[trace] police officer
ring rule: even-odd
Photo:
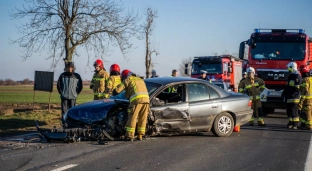
[[[113,92],[114,95],[118,94],[122,91],[125,90],[127,100],[128,98],[130,103],[130,104],[128,108],[128,120],[126,124],[126,140],[131,141],[133,141],[136,127],[136,123],[138,119],[137,130],[138,135],[137,139],[142,141],[142,138],[145,134],[146,124],[147,118],[149,111],[150,108],[149,103],[149,96],[145,83],[141,78],[137,77],[134,75],[128,70],[123,70],[121,76],[122,83],[118,85],[114,91]]]
[[[263,114],[262,107],[260,99],[260,95],[263,90],[265,89],[265,85],[263,80],[260,78],[256,78],[255,75],[255,70],[253,67],[249,67],[247,70],[247,78],[241,81],[239,84],[238,88],[240,93],[245,93],[249,95],[252,102],[253,116],[249,122],[250,125],[254,125],[254,119],[257,118],[258,124],[260,126],[265,126],[263,118]]]
[[[243,75],[243,77],[240,81],[240,82],[244,80],[244,78],[245,80],[247,76],[247,72],[244,72]]]
[[[91,82],[90,89],[92,89],[94,92],[94,100],[96,100],[104,98],[105,94],[104,95],[107,79],[108,81],[109,76],[108,71],[107,73],[104,67],[104,65],[102,61],[102,60],[99,59],[95,61],[94,65],[95,69],[93,77]]]
[[[112,66],[111,64],[110,71],[110,75],[107,81],[107,84],[106,85],[104,97],[107,98],[109,98],[112,94],[113,90],[121,83],[120,72],[120,68],[118,64],[113,64]]]
[[[305,66],[300,68],[300,71],[303,78],[300,88],[300,92],[301,96],[300,97],[300,101],[298,107],[299,111],[303,111],[298,114],[301,114],[301,128],[304,129],[312,130],[312,80],[311,73],[307,66]]]
[[[211,80],[208,78],[207,77],[207,71],[201,70],[200,73],[200,77],[199,75],[198,79],[202,79],[210,82],[211,84]]]
[[[285,89],[284,90],[281,96],[285,98],[285,100],[287,108],[286,110],[289,121],[287,125],[288,128],[297,129],[298,129],[299,119],[298,109],[298,105],[300,98],[300,86],[302,79],[297,69],[297,65],[296,62],[290,62],[287,64],[287,68],[290,74],[289,74]]]

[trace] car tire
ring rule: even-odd
[[[234,120],[232,116],[230,114],[226,113],[221,113],[215,118],[212,129],[211,130],[214,135],[218,137],[225,137],[230,136],[233,131],[234,125]]]

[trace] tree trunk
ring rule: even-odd
[[[150,60],[152,59],[149,59],[149,39],[148,41],[149,37],[148,32],[146,32],[146,37],[145,35],[146,39],[146,55],[145,59],[146,71],[146,78],[150,78],[150,65],[151,61]]]

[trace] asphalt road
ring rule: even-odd
[[[154,137],[144,141],[126,142],[111,142],[107,145],[99,145],[95,142],[83,142],[67,144],[61,143],[36,143],[36,141],[29,143],[19,143],[13,140],[0,140],[0,165],[1,171],[8,170],[80,170],[84,171],[93,170],[157,170],[219,170],[244,170],[248,171],[267,170],[300,171],[312,169],[305,166],[309,152],[309,147],[311,139],[311,131],[293,130],[286,128],[287,119],[283,109],[274,114],[268,115],[265,119],[266,127],[251,126],[245,125],[241,127],[241,131],[233,133],[230,137],[219,138],[214,136],[210,133],[182,136],[160,137]]]

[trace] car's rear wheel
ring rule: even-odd
[[[230,114],[226,113],[220,113],[215,119],[213,125],[212,133],[216,136],[219,137],[225,137],[229,136],[233,132],[234,124],[234,120],[232,116]]]

